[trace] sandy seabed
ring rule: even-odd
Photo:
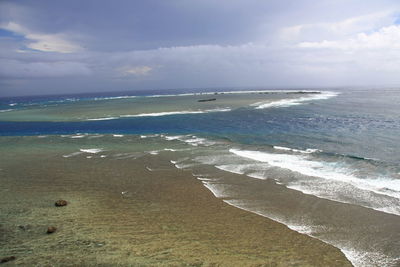
[[[117,160],[96,158],[88,159],[82,155],[64,159],[58,152],[44,156],[36,151],[19,155],[18,161],[3,158],[0,169],[0,257],[15,256],[15,260],[3,265],[48,266],[352,266],[339,249],[313,238],[293,231],[281,224],[258,215],[235,208],[214,197],[190,172],[176,169],[170,163],[165,155],[149,155],[134,159],[130,158]],[[54,207],[54,201],[65,198],[69,204],[64,207]],[[48,226],[58,227],[54,234],[46,234]],[[160,167],[153,171],[148,170],[148,165]]]

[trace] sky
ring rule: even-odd
[[[58,0],[0,0],[0,96],[6,96],[114,91],[188,88],[286,88],[324,88],[354,86],[400,86],[400,0],[231,0],[113,0]]]

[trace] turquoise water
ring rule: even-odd
[[[106,148],[102,146],[114,139],[131,137],[138,142],[148,142],[158,144],[144,149],[156,153],[171,153],[175,158],[172,162],[177,168],[188,169],[210,190],[229,204],[254,212],[281,222],[295,230],[313,236],[340,248],[356,266],[398,266],[400,251],[400,103],[400,89],[380,89],[368,90],[342,89],[344,90],[313,92],[283,91],[192,94],[188,91],[170,92],[165,96],[155,91],[154,96],[142,94],[86,95],[0,99],[0,135],[9,136],[40,136],[40,142],[60,142],[64,140],[78,143],[67,156],[76,153],[86,153],[90,156],[100,156],[100,151],[89,149],[124,150],[116,147]],[[89,146],[87,142],[96,138],[97,146]],[[198,100],[215,99],[204,103]]]

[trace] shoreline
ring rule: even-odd
[[[225,266],[239,265],[244,266],[352,266],[340,250],[314,238],[295,232],[284,225],[256,214],[232,206],[218,199],[187,171],[175,169],[164,155],[144,156],[136,159],[116,160],[93,159],[83,162],[79,156],[66,159],[47,154],[43,160],[32,153],[20,158],[20,163],[9,161],[1,166],[0,176],[2,196],[1,221],[5,222],[0,229],[2,235],[0,257],[13,256],[18,257],[10,264],[100,265]],[[55,208],[53,203],[61,197],[70,202],[67,207]],[[54,234],[46,235],[44,230],[52,224],[59,229]],[[157,166],[158,170],[150,171],[147,166]]]

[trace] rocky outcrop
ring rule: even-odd
[[[66,206],[68,203],[66,200],[59,200],[55,202],[55,206],[58,207]]]
[[[50,234],[54,233],[57,229],[57,228],[53,226],[49,226],[47,230],[47,234]]]

